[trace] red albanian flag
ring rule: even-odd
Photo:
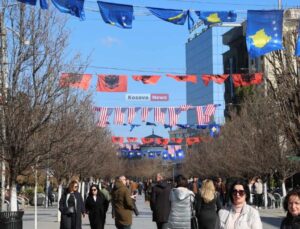
[[[155,84],[160,80],[161,76],[157,75],[133,75],[132,78],[136,81],[140,81],[144,84]]]
[[[166,74],[167,76],[172,78],[176,80],[177,81],[184,82],[188,82],[197,83],[197,76],[195,75],[178,75]]]
[[[183,140],[182,138],[171,138],[171,141],[178,144],[181,144]]]
[[[83,89],[83,90],[87,90],[89,87],[92,76],[91,74],[87,74],[69,73],[62,73],[59,83],[61,87],[69,87]]]
[[[190,145],[188,146],[195,144],[196,143],[200,143],[200,138],[198,137],[190,137],[186,138],[186,140],[187,145]]]
[[[234,87],[247,86],[260,84],[262,82],[263,78],[263,73],[256,73],[252,74],[232,74]]]
[[[137,141],[137,137],[127,137],[128,142],[136,142]]]
[[[218,75],[204,74],[203,73],[202,78],[203,82],[205,86],[207,86],[211,80],[219,84],[225,83],[223,82],[228,78],[229,74]]]
[[[117,143],[122,144],[124,139],[122,138],[124,137],[120,137],[112,136],[112,141],[113,143]]]
[[[127,92],[127,76],[125,75],[98,75],[97,91],[106,92]]]
[[[167,145],[169,141],[169,139],[165,138],[157,138],[156,141],[157,144],[162,145]]]
[[[152,138],[142,138],[141,140],[143,144],[149,144],[154,142],[154,139]]]

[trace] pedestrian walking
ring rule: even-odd
[[[100,191],[97,185],[93,184],[90,188],[88,196],[86,200],[85,205],[86,213],[87,213],[89,217],[90,225],[91,229],[104,229],[104,228],[106,216],[107,209],[108,211],[109,202],[105,197],[103,193],[101,192]]]
[[[54,199],[53,196],[53,188],[51,184],[51,182],[48,187],[48,206],[52,206],[53,204]]]
[[[219,194],[220,199],[222,206],[225,206],[226,190],[225,185],[221,177],[218,177],[216,183],[216,190]]]
[[[300,229],[300,189],[298,188],[299,189],[295,189],[289,192],[285,198],[283,205],[284,209],[287,211],[287,215],[282,221],[280,229]]]
[[[152,211],[152,219],[155,223],[156,221],[157,229],[167,229],[168,223],[168,219],[170,211],[171,205],[169,198],[170,197],[171,185],[167,183],[168,182],[164,180],[164,176],[162,173],[158,173],[156,177],[157,182],[155,186],[153,186],[151,194],[150,203],[150,207]]]
[[[256,178],[256,180],[254,184],[254,202],[257,209],[260,209],[262,207],[263,203],[263,183],[261,179],[260,178]]]
[[[195,204],[196,216],[198,220],[198,223],[199,229],[214,229],[219,225],[219,221],[217,212],[221,209],[221,204],[220,200],[219,195],[215,190],[215,188],[214,184],[212,180],[207,179],[202,182],[202,186],[200,192],[201,193],[196,194],[195,199]]]
[[[194,193],[187,188],[188,186],[188,182],[186,178],[182,175],[178,175],[175,180],[176,184],[176,188],[173,188],[170,193],[170,197],[171,207],[168,222],[168,229],[190,229],[191,227],[191,223],[192,211],[191,206],[193,205],[194,201]]]
[[[83,200],[79,192],[78,191],[78,182],[76,181],[71,181],[67,189],[62,196],[59,202],[59,209],[61,213],[61,218],[60,229],[81,229],[82,225],[82,223],[81,216],[85,217],[85,210]]]
[[[226,209],[221,209],[219,212],[220,225],[219,229],[262,229],[262,223],[260,218],[259,213],[256,209],[247,204],[250,196],[250,191],[248,185],[244,180],[239,179],[234,182],[231,185],[228,193],[232,203],[232,206]]]
[[[134,209],[133,201],[129,191],[127,187],[126,186],[126,177],[123,175],[119,177],[116,180],[114,187],[112,191],[112,203],[114,211],[115,224],[117,229],[129,229],[131,228],[132,220],[132,212]]]

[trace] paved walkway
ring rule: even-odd
[[[155,225],[152,221],[152,214],[149,205],[149,203],[145,203],[142,196],[138,196],[137,201],[137,206],[139,210],[140,214],[138,217],[133,216],[133,222],[132,229],[156,229]],[[38,209],[38,229],[59,229],[59,224],[57,221],[57,207],[51,207],[47,209],[40,207]],[[263,223],[263,229],[275,229],[280,227],[280,223],[284,213],[282,209],[261,209],[260,213]],[[26,208],[25,213],[23,219],[23,229],[34,229],[34,208],[30,206]],[[111,216],[111,210],[109,209],[107,216],[107,221],[105,229],[115,229],[114,222]],[[83,225],[82,229],[90,229],[87,215],[83,221]]]

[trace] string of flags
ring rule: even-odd
[[[184,144],[184,143],[189,146],[190,146],[197,143],[204,142],[211,142],[212,138],[217,138],[220,134],[220,125],[216,124],[214,124],[209,127],[210,129],[210,137],[198,136],[194,136],[183,138],[140,138],[140,139],[136,137],[126,137],[128,138],[117,136],[112,136],[112,142],[118,144],[123,148],[124,147],[130,149],[136,149],[140,147],[140,143],[136,143],[140,140],[141,143],[145,145],[154,144],[160,145],[163,146],[167,146],[169,143],[174,144]],[[129,141],[127,142],[129,143],[124,143],[125,140]]]
[[[101,92],[126,92],[128,89],[128,77],[125,75],[99,74],[97,84],[96,91]],[[62,73],[59,83],[61,87],[69,87],[76,88],[84,90],[88,89],[90,85],[92,77],[92,74],[65,73]],[[132,78],[133,80],[141,82],[144,84],[156,84],[161,77],[162,76],[156,75],[133,75]],[[197,83],[197,75],[183,75],[165,74],[169,77],[179,82],[186,82]]]
[[[148,122],[148,117],[150,112],[153,111],[154,116],[153,121],[154,119],[154,124],[157,123],[163,125],[165,124],[166,116],[168,111],[169,127],[174,126],[178,124],[179,116],[181,112],[185,111],[192,110],[192,109],[196,111],[197,119],[197,125],[203,125],[207,124],[211,121],[211,117],[213,116],[218,105],[213,104],[209,104],[205,106],[199,106],[183,105],[179,107],[153,107],[155,108],[147,107],[127,107],[123,108],[119,107],[114,108],[104,107],[94,107],[94,111],[99,113],[99,118],[97,126],[102,127],[106,127],[111,122],[107,121],[114,112],[113,124],[118,125],[123,125],[125,122],[125,113],[127,113],[127,123],[130,124],[132,129],[141,125],[136,124],[132,124],[136,116],[136,115],[140,110],[141,118],[141,122]]]
[[[168,160],[172,161],[179,160],[183,160],[185,157],[185,152],[182,150],[180,145],[169,145],[166,149],[162,150],[146,150],[134,149],[120,148],[119,152],[118,153],[120,157],[128,159],[140,159],[144,157],[148,157],[150,159],[160,158],[164,160]]]
[[[247,23],[246,40],[248,52],[251,58],[255,58],[273,51],[284,49],[282,40],[283,18],[283,10],[247,10]],[[191,10],[169,9],[149,7],[145,7],[150,13],[164,21],[178,25],[184,25],[187,20],[189,29],[192,28],[195,23],[194,17],[191,15],[196,15],[197,19],[203,21],[205,25],[209,25],[217,23],[230,22],[235,22],[237,18],[237,14],[233,11],[211,11]],[[129,5],[99,1],[97,1],[99,11],[104,22],[117,27],[127,29],[131,29],[134,18],[134,9],[133,5]],[[71,14],[83,20],[85,19],[84,6],[84,0],[51,0],[54,6],[61,12]],[[299,28],[295,51],[295,56],[300,56],[300,37]],[[32,5],[36,5],[37,0],[17,0],[20,2]],[[48,9],[48,4],[47,0],[40,0],[40,5],[42,9]]]
[[[111,75],[99,74],[97,84],[96,91],[101,92],[127,92],[128,88],[128,77],[125,75]],[[78,88],[84,90],[88,89],[90,85],[92,77],[92,74],[65,73],[61,73],[60,82],[59,82],[61,87],[67,87]],[[232,74],[233,82],[234,86],[236,87],[253,85],[254,84],[261,84],[263,77],[263,73],[256,73],[250,74],[244,73],[246,74]],[[132,75],[132,79],[141,83],[146,84],[154,85],[160,80],[161,76],[159,75]],[[229,74],[217,75],[207,74],[203,74],[202,78],[204,85],[208,85],[211,80],[219,84],[223,83],[229,76]],[[166,76],[171,78],[179,82],[186,82],[197,83],[197,75],[182,75],[166,74]]]
[[[160,157],[164,160],[181,160],[185,158],[185,153],[182,149],[182,145],[185,143],[188,147],[202,142],[211,142],[213,138],[218,137],[220,133],[220,125],[215,124],[210,126],[210,137],[206,136],[197,136],[182,138],[141,138],[142,145],[136,141],[138,141],[138,137],[128,137],[126,138],[128,142],[124,143],[125,138],[123,137],[112,136],[112,142],[119,145],[119,156],[124,158],[131,159],[140,159],[144,157],[148,157],[148,158],[152,159]],[[142,147],[151,145],[157,147],[150,150]]]

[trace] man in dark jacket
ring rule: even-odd
[[[153,213],[153,220],[157,225],[157,229],[167,229],[168,219],[170,211],[171,204],[169,200],[170,190],[171,192],[171,187],[164,179],[163,175],[160,173],[158,173],[156,178],[157,180],[157,184],[152,188],[152,192],[150,200],[150,206]]]
[[[114,187],[112,191],[112,203],[114,211],[115,223],[116,227],[119,229],[129,229],[131,228],[132,220],[132,212],[134,209],[133,201],[129,191],[127,187],[126,186],[126,177],[124,176],[120,176],[116,181]]]

